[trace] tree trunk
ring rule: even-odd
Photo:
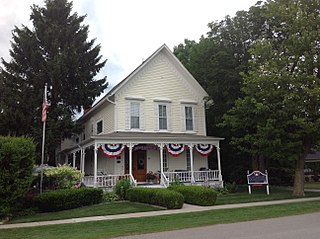
[[[304,156],[302,155],[300,155],[296,162],[295,171],[294,182],[293,195],[298,196],[304,196],[304,161]]]

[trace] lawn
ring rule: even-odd
[[[162,210],[158,207],[154,207],[149,205],[127,202],[115,202],[113,203],[105,203],[74,209],[48,213],[39,213],[31,215],[24,216],[12,219],[9,223],[14,223],[29,222],[38,221],[55,220],[73,218],[93,216],[97,216],[110,215],[130,213],[151,211]]]
[[[240,187],[239,188],[239,192],[232,194],[230,194],[218,196],[217,200],[216,205],[230,204],[250,202],[266,201],[275,200],[290,199],[297,198],[297,197],[292,195],[292,189],[284,187],[271,186],[270,189],[270,195],[267,195],[266,192],[265,187],[256,187],[252,189],[252,193],[253,194],[249,195],[247,186],[242,186]],[[305,196],[308,197],[315,197],[320,196],[320,192],[305,192]]]
[[[305,189],[320,189],[320,182],[315,182],[313,183],[305,183]]]
[[[63,239],[89,239],[108,238],[129,235],[163,231],[195,227],[218,224],[254,220],[277,217],[316,212],[320,212],[320,200],[309,202],[284,204],[280,205],[263,206],[246,208],[229,209],[211,210],[211,211],[177,214],[162,216],[128,219],[122,219],[107,221],[88,222],[82,223],[58,225],[36,227],[30,228],[8,229],[0,229],[0,239],[16,239],[20,238],[29,239],[54,239],[58,238]]]

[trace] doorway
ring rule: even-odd
[[[137,151],[133,151],[132,160],[132,169],[134,178],[138,181],[136,182],[145,182],[146,180],[146,171],[147,167],[146,152],[145,150],[135,150]]]

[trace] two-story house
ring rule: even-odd
[[[103,187],[113,187],[118,179],[125,177],[129,178],[134,185],[143,184],[153,178],[154,183],[165,187],[177,180],[184,183],[222,185],[219,142],[223,138],[210,137],[206,136],[205,106],[207,93],[167,47],[163,45],[121,82],[112,89],[109,93],[90,109],[86,111],[79,121],[83,126],[83,132],[77,139],[64,141],[62,145],[62,154],[66,155],[66,163],[68,159],[74,167],[78,167],[84,174],[83,182],[88,186]],[[217,164],[217,170],[209,170],[207,156],[211,153],[216,154]]]

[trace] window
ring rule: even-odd
[[[167,172],[169,168],[168,161],[168,156],[167,151],[163,150],[163,171]]]
[[[186,159],[187,171],[191,171],[191,161],[190,154],[190,150],[186,150]]]
[[[185,120],[186,130],[188,131],[192,131],[194,130],[193,123],[193,108],[190,106],[185,106]]]
[[[97,134],[98,134],[102,133],[103,129],[103,121],[101,120],[97,122]]]
[[[168,129],[167,122],[167,106],[165,105],[161,105],[157,106],[159,107],[159,130],[166,130]]]
[[[140,103],[136,102],[131,102],[130,107],[130,123],[131,129],[139,129],[140,127]]]

